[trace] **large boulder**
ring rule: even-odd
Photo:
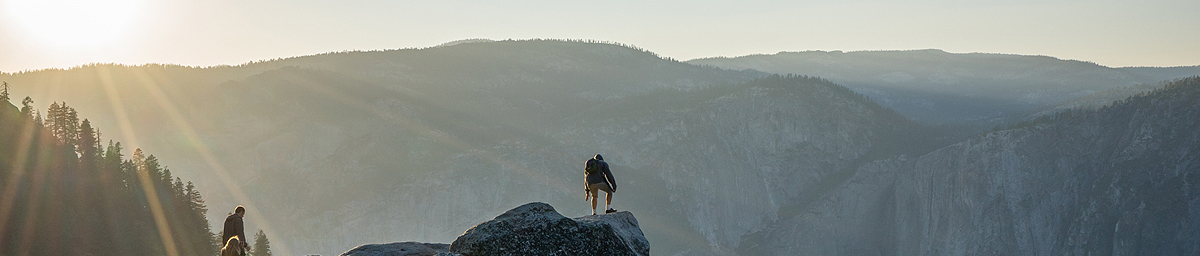
[[[342,256],[430,256],[448,252],[449,244],[444,244],[409,242],[396,242],[398,243],[378,244],[368,244],[359,246],[340,255]]]
[[[649,255],[649,244],[632,213],[625,211],[610,214],[586,216],[572,219],[563,216],[547,203],[534,202],[512,209],[489,221],[477,225],[468,230],[451,244],[450,252],[470,256],[493,255],[630,255],[645,256]]]

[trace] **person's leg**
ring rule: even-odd
[[[606,192],[606,213],[608,210],[612,210],[611,206],[611,202],[613,197],[613,193],[611,192]]]
[[[616,211],[611,208],[611,203],[613,195],[615,192],[609,184],[605,183],[600,189],[606,192],[606,200],[605,213],[612,213]]]
[[[589,193],[591,193],[591,203],[592,215],[595,215],[596,213],[597,199],[598,194],[598,190],[590,190]]]

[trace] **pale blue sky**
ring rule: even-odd
[[[337,51],[425,47],[459,39],[476,38],[501,39],[552,38],[594,39],[632,44],[675,59],[811,50],[894,50],[935,48],[948,51],[1029,54],[1092,61],[1109,66],[1165,66],[1200,65],[1200,1],[1151,0],[1147,1],[954,1],[925,0],[871,1],[404,1],[159,0],[0,0],[0,72],[58,67],[63,68],[89,63],[167,63],[197,66],[219,65]],[[61,5],[33,4],[29,1]]]

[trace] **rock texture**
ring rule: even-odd
[[[343,256],[426,256],[437,255],[440,253],[448,253],[450,245],[448,244],[422,243],[414,242],[396,242],[398,243],[380,244],[370,244],[359,246],[340,255]]]
[[[642,233],[636,220],[631,213],[624,211],[611,214],[588,216],[573,219],[564,217],[548,204],[537,202],[523,205],[508,211],[492,220],[477,225],[468,230],[451,244],[450,252],[473,256],[486,255],[633,255],[644,256],[649,255],[650,248],[649,243]]]

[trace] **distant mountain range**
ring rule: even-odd
[[[753,55],[729,58],[723,57],[694,59],[687,63],[738,70],[748,69],[779,74],[796,74],[822,77],[866,95],[883,105],[921,122],[933,124],[973,124],[987,127],[1008,122],[1059,104],[1068,100],[1119,87],[1131,87],[1200,74],[1200,66],[1178,67],[1140,67],[1112,68],[1085,61],[1066,60],[1045,56],[975,53],[950,53],[932,50],[833,52],[821,51],[787,52],[765,55]]]
[[[943,53],[939,51],[856,53],[799,52],[795,62],[775,58],[792,54],[677,62],[640,49],[604,43],[554,40],[468,41],[430,48],[324,54],[220,67],[196,68],[165,65],[132,66],[92,65],[71,69],[2,74],[16,96],[30,95],[40,103],[66,100],[83,115],[96,117],[104,139],[135,135],[141,147],[163,159],[179,177],[195,180],[209,204],[211,220],[218,220],[237,203],[251,207],[248,229],[265,228],[277,253],[334,255],[361,244],[406,241],[445,242],[496,213],[530,201],[549,202],[567,217],[590,212],[582,198],[582,162],[600,152],[612,166],[620,188],[613,206],[636,214],[655,255],[797,254],[806,251],[857,254],[919,251],[952,241],[959,234],[930,230],[918,239],[895,236],[908,225],[927,225],[931,215],[973,219],[971,212],[946,212],[906,208],[913,205],[945,206],[912,198],[959,198],[964,187],[933,188],[913,172],[944,177],[978,174],[960,165],[974,160],[946,156],[995,137],[1033,133],[1026,128],[982,134],[960,125],[991,127],[1010,114],[1030,115],[1095,91],[1155,82],[1162,77],[1186,74],[1195,68],[1106,68],[1090,63],[1029,56]],[[956,184],[1013,187],[1050,184],[1000,177],[986,180],[967,178]],[[1063,159],[1019,163],[1031,172],[1094,163]],[[1042,200],[1055,194],[991,189],[983,191],[986,200],[1019,196]],[[1173,119],[1146,128],[1153,131],[1192,132]],[[730,67],[717,62],[761,62],[779,69]],[[1055,136],[1045,135],[1039,143],[1014,141],[1023,148],[1052,147]],[[1058,171],[1058,176],[1103,179],[1093,169],[1078,172]],[[228,170],[235,182],[228,188],[214,171],[216,165]],[[787,68],[829,66],[822,72],[792,72]],[[1170,158],[1184,173],[1196,171],[1186,161]],[[948,252],[982,253],[986,251],[949,246]],[[1100,143],[1093,150],[1122,150],[1119,145]],[[879,247],[846,246],[859,241],[874,241]],[[1176,105],[1139,110],[1185,111]],[[800,61],[825,56],[827,65]],[[956,232],[972,231],[973,226],[955,224]],[[1081,147],[1097,136],[1075,138]],[[1071,129],[1085,129],[1093,123],[1081,121]],[[1188,160],[1200,151],[1178,151]],[[1075,196],[1079,190],[1063,190],[1061,196]],[[1017,199],[1011,209],[1028,209]],[[1191,194],[1167,194],[1190,201]],[[250,201],[237,201],[239,189]],[[1026,240],[998,241],[1006,246]],[[1017,254],[1037,251],[1016,247]]]

